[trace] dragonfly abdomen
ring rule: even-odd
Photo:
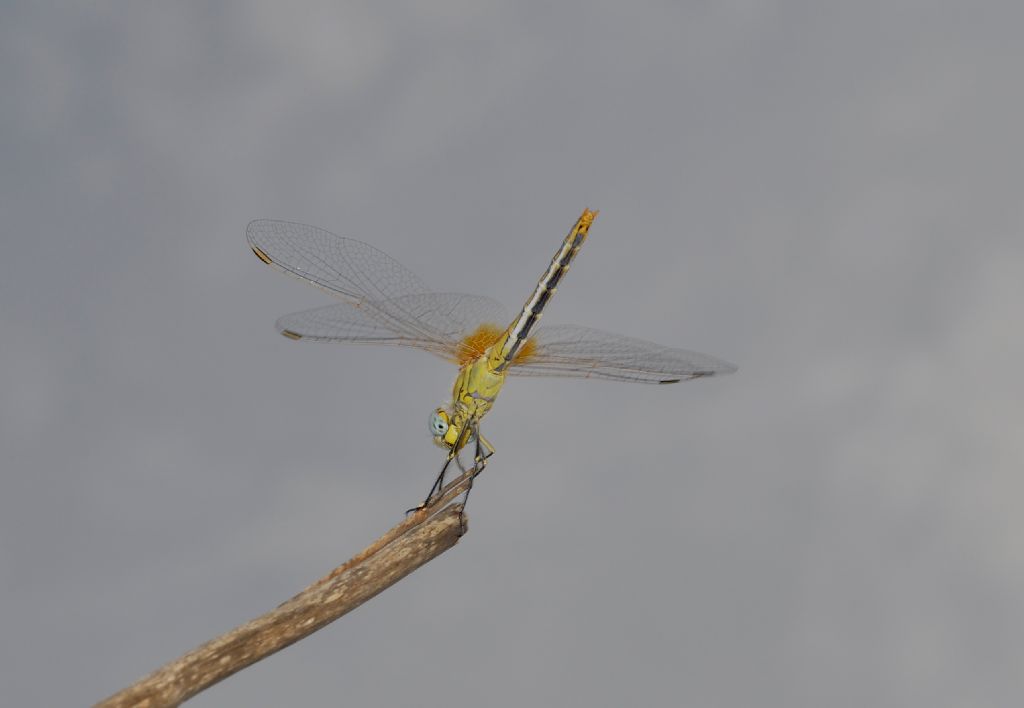
[[[488,366],[492,371],[503,372],[518,355],[526,355],[528,351],[523,348],[549,300],[586,238],[590,226],[597,215],[596,211],[585,209],[554,256],[548,268],[539,281],[535,289],[524,305],[520,313],[495,344],[489,357]]]

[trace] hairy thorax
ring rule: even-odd
[[[505,380],[505,374],[492,372],[488,366],[488,358],[486,354],[482,355],[462,366],[453,388],[453,401],[457,407],[462,407],[469,416],[478,420],[489,411]]]

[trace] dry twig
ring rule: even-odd
[[[234,673],[305,637],[342,616],[457,543],[467,528],[461,504],[445,505],[466,490],[472,479],[471,469],[446,486],[430,506],[414,512],[354,557],[276,608],[202,645],[165,665],[98,704],[97,708],[145,707],[152,708],[175,706]]]

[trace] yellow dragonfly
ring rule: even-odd
[[[450,404],[431,413],[429,424],[435,444],[447,450],[447,458],[423,505],[427,506],[443,487],[445,473],[453,459],[463,469],[458,452],[473,443],[476,476],[495,449],[480,433],[480,422],[491,408],[508,375],[578,377],[661,384],[735,372],[736,366],[710,356],[575,325],[537,326],[543,310],[585,240],[597,212],[585,209],[562,243],[542,277],[511,324],[501,304],[483,296],[432,292],[417,276],[375,247],[310,226],[277,220],[255,220],[247,226],[247,241],[256,255],[266,263],[337,296],[344,301],[288,315],[276,320],[277,331],[289,339],[410,346],[430,352],[459,366]]]

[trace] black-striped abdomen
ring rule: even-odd
[[[540,317],[552,294],[585,240],[590,226],[597,215],[596,211],[585,209],[565,239],[519,314],[495,345],[488,362],[491,371],[502,372],[521,351],[530,334]]]

